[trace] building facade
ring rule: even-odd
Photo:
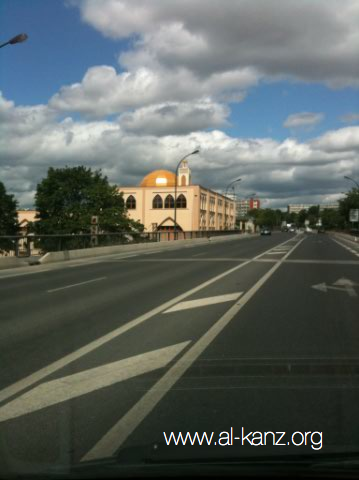
[[[178,169],[177,188],[177,194],[175,195],[175,189],[176,177],[175,173],[165,170],[155,170],[144,177],[139,186],[131,187],[119,187],[119,191],[123,193],[128,214],[131,219],[141,222],[145,227],[145,231],[149,232],[168,231],[173,231],[175,223],[175,196],[176,198],[176,222],[178,231],[218,230],[235,229],[235,202],[229,198],[219,193],[199,185],[192,185],[191,172],[188,164],[185,160]]]
[[[256,198],[249,198],[247,199],[237,200],[236,204],[237,212],[237,218],[242,218],[247,216],[249,210],[255,209],[259,209],[260,207],[260,200]]]
[[[310,208],[314,206],[318,206],[318,204],[289,204],[287,208],[288,213],[298,213],[302,210],[306,211]],[[323,204],[319,204],[320,210],[331,209],[337,209],[339,208],[339,204],[335,202],[333,203]]]

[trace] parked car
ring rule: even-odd
[[[270,228],[266,226],[262,226],[260,231],[260,235],[271,235],[271,230]]]
[[[325,230],[323,226],[319,226],[321,227],[318,227],[317,233],[325,233]]]

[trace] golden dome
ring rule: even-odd
[[[140,185],[142,187],[171,187],[175,186],[176,177],[175,173],[165,170],[155,170],[144,177]]]

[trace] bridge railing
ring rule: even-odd
[[[91,234],[87,233],[79,234],[63,234],[41,235],[35,234],[11,236],[0,236],[0,256],[8,256],[27,257],[41,255],[50,252],[109,246],[167,241],[214,237],[220,235],[228,235],[242,233],[238,230],[200,230],[198,231],[180,231],[130,232],[126,231],[118,232]]]

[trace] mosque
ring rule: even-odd
[[[131,187],[119,187],[119,191],[123,193],[126,206],[129,217],[144,224],[146,232],[154,232],[173,231],[176,217],[177,231],[220,230],[235,229],[235,201],[226,196],[202,186],[192,184],[191,171],[185,159],[178,170],[177,187],[177,194],[175,194],[176,174],[167,170],[155,170],[144,177],[139,186]],[[175,211],[175,196],[176,198],[176,214]]]

